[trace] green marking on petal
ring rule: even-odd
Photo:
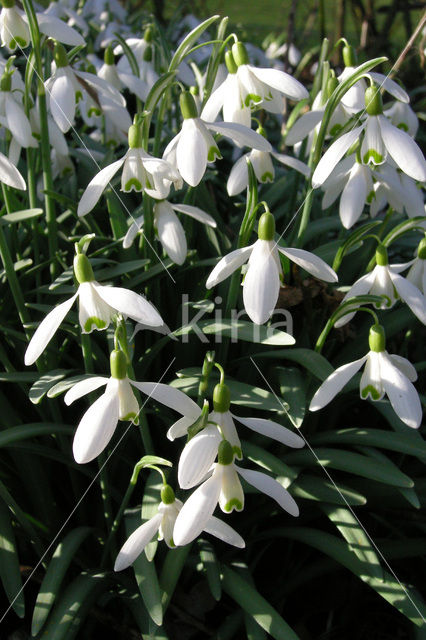
[[[229,513],[235,508],[236,511],[242,511],[243,509],[243,505],[241,501],[237,498],[233,498],[225,504],[224,509],[225,512]]]
[[[23,48],[24,48],[28,45],[28,41],[26,39],[19,37],[21,36],[16,36],[14,39],[15,42]]]
[[[371,399],[376,401],[380,399],[381,395],[377,389],[371,385],[367,385],[366,387],[361,390],[361,396],[363,399],[367,399],[370,394]]]
[[[77,103],[81,100],[83,99],[83,95],[81,91],[79,89],[75,94],[75,99]]]
[[[173,540],[173,538],[171,538],[168,543],[168,546],[171,548],[175,548],[176,546]]]
[[[108,324],[104,321],[96,317],[89,317],[86,321],[84,325],[84,331],[87,332],[91,332],[92,330],[93,329],[98,330],[102,330],[106,328]]]
[[[369,164],[371,158],[372,163],[375,164],[379,164],[383,163],[384,159],[383,156],[373,149],[370,149],[364,154],[363,159],[363,163],[365,164]]]
[[[273,175],[270,173],[272,172],[265,172],[261,177],[260,182],[264,183],[269,182],[273,182]]]
[[[88,111],[88,117],[91,117],[92,115],[99,116],[101,115],[101,111],[99,108],[95,107],[91,107]]]
[[[208,153],[208,162],[214,162],[216,158],[220,158],[219,159],[222,157],[220,152],[218,148],[216,147],[210,147]]]
[[[400,123],[397,125],[397,129],[398,128],[406,132],[408,132],[408,126],[404,123]]]
[[[138,415],[133,412],[131,412],[120,418],[118,418],[122,421],[132,421],[135,425],[139,424],[139,420],[137,416]]]
[[[125,183],[124,190],[125,192],[129,192],[133,189],[138,192],[142,191],[142,185],[139,180],[135,178],[131,178],[130,180]]]
[[[234,454],[237,459],[242,460],[243,456],[242,457],[242,452],[241,448],[235,445],[232,448]]]
[[[339,124],[335,124],[330,130],[329,132],[331,136],[335,136],[342,128],[343,127]]]
[[[375,200],[375,192],[373,189],[367,196],[367,203],[370,204]]]
[[[252,102],[256,104],[258,104],[262,100],[261,96],[254,94],[247,94],[247,95],[245,98],[245,106],[249,107],[251,103]]]

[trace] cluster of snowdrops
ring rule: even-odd
[[[24,2],[24,12],[11,0],[2,0],[0,31],[5,58],[0,61],[0,117],[4,153],[0,154],[0,179],[8,188],[22,190],[28,187],[19,169],[21,149],[47,147],[51,181],[59,180],[74,163],[68,149],[72,132],[99,170],[81,195],[76,215],[83,217],[93,210],[116,174],[121,172],[121,192],[139,192],[143,198],[142,216],[129,215],[128,231],[122,239],[124,249],[130,247],[140,233],[162,265],[159,246],[176,265],[184,264],[188,250],[181,214],[214,228],[215,219],[197,206],[168,200],[187,185],[195,189],[220,156],[223,137],[235,145],[234,162],[226,187],[230,199],[259,183],[274,182],[275,162],[301,174],[309,186],[302,210],[305,229],[308,225],[312,191],[322,187],[324,209],[340,198],[339,209],[342,226],[350,230],[367,210],[372,218],[394,211],[408,215],[398,235],[416,230],[420,239],[416,255],[406,264],[389,264],[387,242],[371,233],[378,245],[371,270],[349,287],[328,328],[344,326],[361,310],[373,315],[366,355],[335,370],[316,391],[309,408],[315,412],[330,402],[363,365],[360,387],[361,398],[377,401],[387,396],[395,412],[408,427],[418,428],[422,417],[420,400],[413,383],[418,375],[409,360],[386,351],[386,336],[375,311],[392,307],[397,301],[407,305],[421,323],[426,324],[425,219],[421,185],[426,179],[426,164],[414,139],[419,124],[404,89],[395,80],[373,70],[383,58],[357,65],[354,49],[343,41],[343,70],[336,72],[324,60],[316,72],[316,95],[253,47],[244,45],[234,33],[226,36],[222,20],[215,40],[208,42],[206,33],[217,25],[217,15],[194,27],[180,39],[168,64],[162,59],[154,24],[139,32],[130,32],[122,5],[114,2],[86,2],[79,11],[76,2],[55,3],[37,13],[30,2]],[[138,423],[141,406],[136,394],[175,410],[181,417],[168,429],[168,439],[188,437],[178,462],[177,475],[180,489],[195,489],[183,505],[161,471],[161,458],[151,457],[146,465],[159,471],[163,481],[158,512],[135,531],[121,549],[115,564],[116,571],[128,567],[158,532],[169,547],[188,544],[205,531],[236,547],[244,547],[243,538],[223,520],[213,516],[217,503],[225,514],[244,509],[244,494],[239,477],[274,500],[291,515],[298,516],[298,506],[283,485],[269,475],[238,465],[244,456],[235,422],[290,447],[303,447],[304,438],[276,422],[258,417],[240,417],[230,413],[231,396],[221,364],[212,360],[207,366],[221,370],[212,398],[197,404],[180,390],[161,382],[139,382],[132,377],[125,323],[130,318],[140,327],[168,334],[160,309],[138,292],[97,282],[86,251],[92,236],[84,236],[75,244],[74,275],[79,287],[72,296],[48,312],[32,336],[24,357],[27,366],[40,359],[74,303],[78,301],[80,331],[84,334],[115,327],[115,347],[110,356],[110,375],[84,377],[65,393],[67,405],[105,386],[105,390],[83,415],[73,439],[73,456],[80,465],[92,461],[107,448],[119,421]],[[253,324],[267,324],[275,310],[284,281],[281,255],[315,278],[334,285],[338,275],[322,258],[303,249],[303,225],[294,247],[287,246],[266,201],[244,216],[239,246],[219,260],[204,282],[208,290],[241,269],[243,305]],[[294,154],[288,156],[272,148],[260,114],[281,120],[287,102],[294,109],[285,140]],[[78,134],[81,119],[89,129],[92,140],[110,144],[112,150],[126,146],[126,152],[102,169],[103,156],[83,143]],[[166,138],[161,127],[167,107],[175,124],[175,136]],[[98,22],[98,35],[88,55],[85,39],[94,16]],[[21,68],[32,51],[33,85],[21,76]],[[51,76],[43,77],[42,56],[51,59]],[[179,106],[167,100],[171,88],[180,90]],[[160,122],[152,139],[152,122]],[[38,184],[40,195],[50,184]],[[38,92],[27,90],[38,85]]]

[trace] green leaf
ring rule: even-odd
[[[259,625],[275,640],[299,640],[299,638],[293,630],[263,596],[261,596],[257,590],[233,570],[226,566],[222,565],[222,585],[225,592],[245,611],[254,618]]]
[[[362,239],[364,235],[368,233],[378,225],[382,225],[382,221],[381,220],[370,222],[350,233],[346,239],[340,246],[335,256],[332,268],[336,271],[338,270],[345,254],[353,245],[360,244],[362,247]]]
[[[287,489],[297,477],[299,473],[298,469],[287,465],[279,458],[265,449],[250,442],[243,440],[242,443],[242,448],[244,456],[257,465],[273,473],[280,478],[280,483]]]
[[[160,626],[162,625],[163,613],[160,589],[156,570],[154,562],[148,561],[145,553],[141,553],[133,563],[133,568],[138,587],[145,605],[150,616],[155,623]],[[138,515],[127,513],[125,517],[125,526],[127,535],[130,536],[133,532],[141,523]]]
[[[423,228],[425,217],[421,215],[421,217],[410,218],[395,226],[385,237],[382,242],[382,243],[387,247],[398,238],[405,233],[413,229],[418,228]]]
[[[370,575],[382,580],[383,572],[379,560],[370,540],[354,515],[353,512],[346,508],[323,504],[322,508],[330,519],[342,534],[348,544],[348,548],[354,552],[355,554],[364,564],[369,566]]]
[[[363,505],[367,503],[367,499],[362,495],[356,491],[343,485],[339,482],[337,485],[338,489],[326,478],[315,476],[304,473],[297,478],[291,487],[291,492],[293,496],[316,501],[342,505]]]
[[[204,21],[191,31],[184,39],[175,52],[169,66],[169,71],[175,71],[184,58],[204,31],[220,17],[219,15],[215,15]],[[148,109],[147,102],[148,104],[148,98],[144,108]]]
[[[16,223],[20,222],[37,217],[43,214],[43,209],[39,208],[33,208],[31,209],[27,209],[18,211],[2,216],[0,220],[2,224],[11,223]]]
[[[165,612],[172,597],[178,581],[185,564],[188,555],[191,548],[191,544],[187,544],[187,545],[173,549],[169,549],[163,564],[160,576],[160,585],[163,592],[162,595],[162,603]]]
[[[71,426],[54,423],[30,423],[23,425],[18,425],[4,430],[0,432],[0,448],[25,440],[42,435],[59,433],[70,434],[74,432],[75,428]]]
[[[313,445],[334,443],[343,445],[352,444],[380,447],[415,456],[426,459],[426,443],[422,438],[418,439],[415,432],[406,428],[405,433],[394,433],[384,430],[368,428],[369,429],[352,428],[342,429],[335,431],[325,431],[315,435],[310,438],[310,443]]]
[[[300,428],[303,422],[306,410],[306,400],[305,381],[299,369],[292,367],[275,367],[280,387],[281,396],[285,398],[289,405],[287,414],[289,419],[296,428]]]
[[[51,387],[70,373],[70,371],[65,369],[55,369],[41,376],[32,386],[29,392],[29,397],[30,401],[34,404],[40,403],[42,399],[46,394]]]
[[[215,554],[213,547],[209,541],[201,539],[198,542],[200,549],[200,559],[204,569],[209,587],[212,595],[216,601],[220,601],[222,592],[220,577],[220,567]]]
[[[145,104],[145,115],[143,123],[144,131],[146,132],[145,137],[147,138],[153,113],[156,106],[161,97],[166,90],[174,81],[176,71],[171,69],[171,70],[160,77],[152,87],[147,97]]]
[[[288,349],[268,351],[262,353],[256,354],[255,358],[271,358],[282,358],[299,364],[312,373],[314,376],[323,381],[334,371],[333,367],[324,356],[312,350],[304,348],[295,348],[293,349]]]
[[[255,324],[247,321],[222,319],[221,321],[207,320],[196,323],[206,335],[215,334],[213,335],[221,334],[231,338],[231,342],[236,342],[240,340],[269,345],[281,346],[295,344],[295,339],[290,334],[273,328]]]
[[[77,383],[82,380],[92,378],[94,374],[81,374],[64,379],[50,387],[46,394],[48,398],[53,398],[57,397],[71,388]]]
[[[141,510],[141,520],[146,521],[152,518],[157,512],[161,500],[160,495],[162,484],[162,480],[156,471],[152,470],[149,474],[145,484]],[[145,548],[145,553],[148,560],[152,561],[155,555],[157,549],[158,543],[157,539],[153,539]]]
[[[312,452],[307,450],[294,452],[285,455],[284,460],[290,464],[311,465],[319,464],[324,467],[328,467],[344,471],[393,486],[410,488],[414,486],[413,480],[404,474],[399,469],[388,463],[376,461],[364,455],[343,450],[327,448],[318,448],[314,451],[318,459],[314,457]]]
[[[52,557],[48,565],[47,570],[39,590],[36,601],[33,614],[31,632],[33,636],[37,634],[43,626],[55,601],[64,577],[70,565],[74,560],[75,553],[83,541],[91,531],[91,527],[79,527],[69,532],[64,539],[56,548]]]
[[[22,580],[20,570],[20,563],[16,547],[16,543],[10,516],[10,511],[6,504],[0,498],[0,576],[6,595],[11,606],[19,618],[23,618],[25,614],[25,601],[22,586]]]
[[[30,383],[37,381],[39,378],[39,374],[35,372],[19,372],[11,371],[13,372],[8,372],[0,371],[0,382],[11,382],[15,383],[19,382]]]
[[[85,618],[89,612],[101,592],[107,588],[109,580],[107,573],[88,573],[82,572],[67,588],[62,595],[58,597],[55,606],[43,632],[43,637],[47,640],[73,640],[79,634],[81,634],[81,627]]]

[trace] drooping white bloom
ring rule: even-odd
[[[299,63],[302,57],[301,53],[292,42],[288,48],[287,42],[281,43],[273,39],[268,45],[265,51],[265,54],[267,58],[275,62],[277,59],[286,55],[288,49],[288,54],[287,56],[289,64],[293,67],[296,67]]]
[[[199,208],[194,206],[182,204],[176,204],[164,200],[155,202],[153,210],[154,216],[154,227],[164,250],[173,262],[180,265],[184,263],[187,253],[187,243],[184,229],[175,212],[176,211],[187,215],[213,228],[216,228],[216,223],[211,216]],[[142,215],[134,220],[123,240],[123,248],[129,248],[132,244],[137,234],[142,227],[144,222],[144,216]]]
[[[327,282],[337,282],[337,275],[323,260],[314,254],[301,249],[279,247],[274,241],[275,223],[273,216],[268,212],[261,215],[259,222],[258,239],[253,245],[235,250],[220,260],[207,279],[206,287],[211,288],[225,279],[248,260],[248,265],[243,284],[243,297],[245,309],[251,320],[257,324],[263,324],[271,317],[278,299],[282,270],[278,251],[311,274]]]
[[[180,177],[174,169],[167,161],[151,156],[142,147],[141,133],[139,125],[131,125],[128,136],[129,140],[129,148],[125,155],[119,160],[114,162],[103,169],[92,179],[83,194],[77,209],[78,216],[84,216],[92,210],[98,201],[108,184],[122,166],[121,191],[128,192],[134,190],[138,192],[144,191],[154,199],[163,199],[168,196],[172,182],[180,185]]]
[[[79,322],[83,333],[90,333],[94,330],[102,330],[108,327],[113,317],[118,313],[149,326],[160,326],[164,324],[162,318],[153,306],[142,296],[128,289],[101,285],[95,281],[91,265],[86,256],[82,254],[77,254],[74,260],[74,270],[79,286],[76,293],[69,299],[58,305],[42,320],[34,334],[27,348],[25,356],[25,364],[30,365],[34,363],[44,350],[77,298],[79,299]]]
[[[261,183],[273,182],[275,174],[275,170],[272,161],[272,157],[282,164],[293,168],[308,177],[310,173],[310,168],[304,163],[299,160],[288,155],[278,153],[274,150],[268,152],[256,150],[250,152],[242,155],[237,161],[232,168],[227,183],[227,190],[229,195],[233,196],[238,194],[246,188],[248,184],[248,174],[247,159],[251,162],[254,171],[257,179]],[[263,135],[263,131],[257,131]]]
[[[114,571],[120,571],[130,566],[142,552],[147,545],[158,532],[158,540],[163,539],[169,548],[174,548],[173,532],[177,516],[182,509],[183,503],[175,497],[172,488],[168,485],[163,485],[161,492],[161,501],[158,507],[158,513],[135,530],[122,547],[117,557],[114,567]],[[212,515],[205,525],[204,531],[211,534],[232,545],[241,548],[245,548],[245,542],[237,532],[228,525]]]
[[[397,99],[390,108],[384,110],[384,114],[394,126],[401,129],[414,138],[417,132],[419,124],[417,116],[411,107],[405,102],[398,101]]]
[[[14,0],[11,0],[7,3],[4,2],[0,13],[0,29],[1,45],[6,47],[13,52],[17,47],[24,49],[29,45],[30,39],[30,35],[28,26],[26,22],[23,18],[20,11],[15,6]]]
[[[424,237],[418,246],[416,258],[412,261],[411,266],[406,278],[410,282],[426,296],[426,240]]]
[[[383,245],[379,245],[376,251],[376,265],[372,271],[358,279],[352,286],[346,294],[342,301],[342,305],[349,298],[356,296],[368,294],[382,296],[384,301],[378,308],[391,308],[399,298],[406,303],[421,322],[426,325],[426,299],[419,289],[407,279],[398,274],[405,269],[411,264],[395,265],[389,265],[388,261],[387,250]],[[345,315],[335,323],[335,327],[341,327],[351,320],[357,311],[354,311]]]
[[[0,124],[9,130],[19,146],[26,148],[31,147],[35,148],[39,145],[33,136],[30,123],[24,111],[20,92],[12,90],[12,74],[6,71],[1,78],[0,89]]]
[[[11,187],[22,190],[26,190],[26,184],[22,176],[19,171],[16,167],[5,155],[0,152],[0,182],[1,182]]]
[[[248,128],[240,124],[227,122],[219,123],[209,123],[199,118],[196,105],[193,96],[188,92],[182,92],[181,97],[181,107],[184,119],[181,130],[168,144],[162,157],[170,161],[174,160],[181,176],[190,186],[197,186],[201,180],[206,170],[207,162],[213,162],[217,158],[222,158],[211,131],[218,133],[230,139],[239,146],[245,145],[263,151],[271,151],[271,146],[265,138]]]
[[[87,23],[82,16],[64,3],[53,1],[49,5],[44,11],[44,15],[50,16],[59,19],[65,19],[70,27],[77,26],[86,37],[90,31]]]
[[[297,504],[287,490],[273,478],[263,473],[244,469],[234,464],[233,459],[234,455],[231,444],[226,440],[222,440],[219,446],[218,455],[218,461],[214,466],[212,475],[196,489],[183,506],[177,517],[173,534],[173,540],[177,546],[188,544],[200,534],[211,517],[218,502],[222,511],[228,514],[234,510],[241,511],[244,506],[244,495],[239,478],[239,475],[247,482],[276,501],[279,506],[295,517],[299,514]]]
[[[312,412],[320,409],[330,402],[365,363],[365,367],[360,384],[360,395],[362,399],[370,398],[374,401],[380,400],[386,394],[395,412],[404,423],[413,428],[419,428],[422,417],[422,410],[420,400],[416,390],[412,384],[417,378],[416,370],[407,359],[397,355],[389,354],[385,349],[385,338],[383,328],[379,325],[373,325],[370,330],[370,351],[363,357],[355,361],[344,365],[335,370],[322,384],[313,397],[309,407]]]
[[[148,95],[150,89],[158,78],[157,74],[147,78],[143,73],[140,77],[135,76],[132,72],[121,68],[114,63],[114,53],[109,45],[104,53],[104,62],[97,71],[98,76],[120,91],[124,88],[126,88],[142,100],[145,101]],[[147,74],[148,70],[144,68],[144,73]]]

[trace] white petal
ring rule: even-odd
[[[219,123],[206,123],[206,127],[232,140],[237,144],[243,146],[247,146],[251,148],[269,152],[272,150],[270,143],[261,135],[241,124],[228,122],[223,122]]]
[[[234,271],[242,266],[247,260],[253,248],[253,244],[252,246],[236,249],[222,258],[212,271],[209,276],[206,283],[206,288],[209,289],[221,282],[234,272]]]
[[[312,398],[309,408],[312,412],[322,408],[331,401],[355,374],[360,369],[362,365],[367,359],[367,355],[353,362],[345,364],[334,371],[321,385]]]
[[[412,311],[423,324],[426,324],[426,299],[419,289],[412,284],[411,282],[389,269],[389,274],[393,284],[399,295],[404,302],[406,302]]]
[[[39,325],[36,331],[32,337],[25,354],[25,363],[27,366],[33,364],[38,358],[44,350],[56,331],[71,308],[78,294],[78,292],[68,300],[56,306],[43,320]]]
[[[310,175],[311,169],[303,162],[297,159],[292,157],[285,154],[281,154],[274,152],[272,154],[274,158],[283,164],[292,168],[293,168],[307,177]]]
[[[71,387],[67,392],[64,397],[64,401],[67,406],[71,404],[76,400],[107,384],[109,379],[106,377],[101,377],[97,376],[84,379],[78,382]]]
[[[227,84],[226,79],[216,90],[212,92],[203,109],[200,116],[202,120],[209,122],[214,122],[223,106],[226,96]]]
[[[66,133],[74,123],[76,105],[74,85],[71,78],[63,69],[59,69],[55,78],[50,92],[49,103],[52,116],[55,121],[62,132]]]
[[[144,216],[142,215],[134,220],[134,221],[130,226],[123,240],[123,248],[126,249],[132,245],[134,240],[136,236],[143,224]]]
[[[182,489],[189,489],[200,483],[210,469],[216,458],[221,437],[218,429],[214,425],[210,425],[190,440],[185,446],[179,459],[178,474],[178,480],[179,484]]]
[[[401,356],[393,354],[387,354],[388,357],[395,366],[412,382],[416,381],[418,376],[415,368],[409,360]]]
[[[379,120],[377,116],[369,116],[366,122],[365,135],[361,147],[361,157],[364,164],[380,165],[386,160],[385,146],[382,139],[381,130],[379,124]]]
[[[381,376],[381,353],[370,351],[367,356],[366,364],[360,382],[360,396],[363,400],[370,396],[372,400],[377,401],[383,397],[384,393]]]
[[[180,413],[185,416],[190,418],[194,421],[199,417],[201,410],[199,406],[185,394],[179,390],[166,384],[151,382],[142,382],[130,381],[134,386],[151,398]]]
[[[83,216],[92,210],[98,201],[104,190],[112,178],[123,164],[125,160],[125,156],[119,160],[106,167],[97,173],[86,188],[79,203],[77,211],[78,216]]]
[[[26,190],[26,184],[23,178],[18,170],[10,161],[7,157],[0,153],[0,181],[9,186],[22,190]]]
[[[348,229],[356,222],[361,215],[368,195],[367,190],[367,183],[364,172],[369,170],[357,163],[351,171],[348,182],[343,190],[340,202],[339,211],[343,226]]]
[[[180,266],[185,260],[187,252],[187,245],[185,232],[178,218],[174,212],[169,202],[165,201],[161,201],[154,205],[154,223],[157,229],[158,236],[163,248],[172,261]]]
[[[227,191],[229,196],[234,196],[238,194],[246,188],[248,184],[248,174],[247,159],[249,156],[249,154],[245,154],[241,156],[233,166],[229,175],[227,183]]]
[[[329,177],[335,167],[342,157],[354,143],[358,139],[360,134],[364,127],[363,125],[344,134],[333,143],[321,159],[316,168],[312,177],[312,187],[316,188],[322,185],[325,180]]]
[[[302,84],[290,75],[282,71],[268,68],[258,68],[250,66],[250,70],[260,81],[282,93],[286,97],[296,101],[299,101],[309,97],[308,92]]]
[[[181,204],[174,204],[174,203],[170,206],[176,211],[178,211],[187,215],[202,223],[214,228],[217,226],[216,222],[211,216],[201,209],[197,207],[189,205]]]
[[[187,435],[189,427],[195,422],[195,418],[186,416],[184,416],[175,422],[168,430],[166,435],[169,440],[173,441],[177,438],[182,436]]]
[[[241,423],[252,430],[282,443],[288,446],[296,448],[300,448],[304,446],[305,442],[300,436],[280,424],[267,419],[257,418],[244,418],[234,415],[233,417]]]
[[[177,518],[173,534],[174,543],[178,546],[187,544],[196,538],[204,529],[210,519],[217,504],[221,488],[221,474],[217,473],[204,482],[188,499],[183,506]]]
[[[149,87],[146,82],[137,77],[130,73],[119,72],[118,76],[121,82],[133,93],[143,101],[145,101],[149,93]]]
[[[387,150],[391,157],[404,173],[416,180],[423,182],[426,181],[426,164],[422,153],[419,147],[409,135],[391,124],[384,116],[378,116],[382,137]]]
[[[332,268],[319,257],[312,253],[304,250],[292,248],[286,248],[278,247],[278,250],[285,255],[291,260],[316,277],[325,281],[326,282],[337,282],[338,278],[337,275]]]
[[[229,544],[230,544],[239,548],[245,548],[245,542],[241,536],[231,527],[227,524],[214,516],[211,516],[204,528],[205,532],[210,534]]]
[[[397,368],[393,366],[386,354],[382,353],[382,364],[381,369],[383,386],[395,412],[403,422],[412,428],[419,428],[422,418],[422,408],[418,394],[414,386],[404,374]]]
[[[64,44],[75,46],[85,45],[85,40],[79,33],[70,27],[63,21],[51,15],[47,15],[46,13],[37,13],[36,15],[40,31],[44,34],[55,39]]]
[[[84,415],[78,427],[74,437],[73,446],[73,451],[74,457],[77,463],[85,463],[89,462],[95,458],[105,449],[113,435],[118,422],[119,412],[119,401],[117,393],[113,390],[109,390],[107,385],[107,391],[97,400],[91,406]]]
[[[324,109],[321,109],[308,112],[302,115],[293,125],[287,134],[285,139],[286,145],[292,146],[306,137],[322,120],[324,113]]]
[[[39,145],[32,134],[31,127],[27,117],[22,107],[12,96],[10,92],[7,92],[5,99],[5,110],[8,128],[21,146],[25,148],[30,147],[36,147]]]
[[[248,269],[245,276],[243,286],[243,294],[244,306],[247,313],[252,321],[257,324],[262,324],[268,320],[273,312],[278,299],[280,284],[279,271],[273,253],[275,250],[273,241],[258,240],[255,244],[252,253],[250,257]]]
[[[243,478],[247,482],[263,493],[275,500],[281,507],[293,516],[299,516],[299,509],[296,502],[287,490],[273,478],[263,473],[256,471],[244,469],[236,467],[237,471]]]
[[[102,299],[109,305],[124,315],[144,324],[152,326],[162,326],[164,322],[161,317],[152,304],[147,301],[144,297],[130,290],[119,287],[110,287],[97,284],[95,286],[96,290]]]
[[[157,513],[150,519],[137,528],[130,536],[121,549],[116,559],[114,566],[114,571],[120,571],[125,569],[131,565],[142,552],[147,544],[149,543],[158,530],[160,526],[163,515],[161,513]]]
[[[369,72],[369,74],[377,84],[395,98],[400,101],[404,103],[409,103],[410,100],[408,95],[404,89],[392,79],[385,75],[377,72]]]
[[[195,123],[195,118],[185,119],[182,128],[181,135],[178,141],[176,151],[177,166],[182,177],[190,186],[197,186],[204,175],[207,163],[208,148],[204,137]]]
[[[361,295],[368,294],[373,283],[375,279],[376,272],[375,268],[374,270],[358,279],[345,295],[343,299],[341,304],[351,297],[355,297]],[[335,328],[339,328],[343,326],[349,322],[355,315],[356,311],[346,314],[339,319],[334,324]]]

